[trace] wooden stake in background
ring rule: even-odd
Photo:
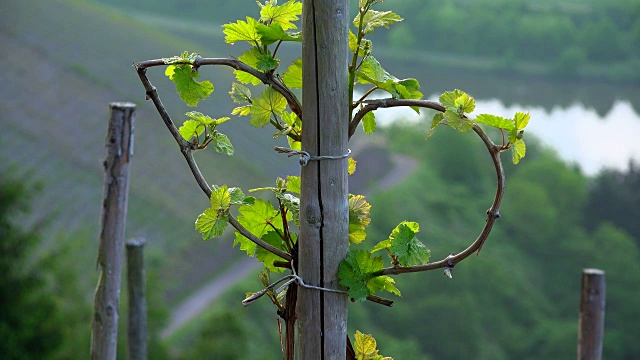
[[[91,359],[106,360],[115,360],[116,356],[120,286],[124,247],[124,236],[127,208],[127,203],[129,184],[129,168],[133,151],[135,103],[110,103],[111,112],[108,132],[106,140],[107,156],[104,162],[105,176],[97,263],[100,273],[95,295],[92,328],[91,351]]]
[[[128,312],[128,348],[129,360],[147,360],[147,341],[148,337],[147,324],[146,281],[146,277],[144,255],[144,246],[146,242],[144,238],[136,238],[126,241],[127,267]]]
[[[581,290],[581,298],[579,318],[578,341],[578,360],[601,360],[602,354],[604,331],[606,286],[605,285],[605,275],[604,271],[596,269],[583,269],[582,273]]]
[[[349,17],[347,0],[304,0],[303,5],[303,36],[302,51],[303,73],[303,122],[302,149],[314,156],[339,156],[347,153],[348,129],[350,108],[348,92],[348,29]],[[347,171],[348,163],[346,159],[311,161],[302,169],[298,273],[307,284],[333,289],[340,289],[337,276],[338,267],[348,251],[348,186]],[[347,331],[347,295],[299,287],[297,311],[299,338],[299,359],[345,359]]]

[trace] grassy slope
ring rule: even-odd
[[[183,159],[150,103],[144,101],[144,92],[132,67],[133,62],[176,54],[187,49],[214,56],[211,51],[152,27],[135,24],[128,16],[82,0],[29,1],[8,0],[0,4],[0,65],[3,70],[3,85],[0,89],[0,119],[4,129],[0,135],[1,169],[12,167],[22,176],[31,176],[43,183],[43,190],[33,202],[35,217],[56,215],[46,237],[53,240],[55,234],[97,234],[103,179],[101,163],[105,153],[104,146],[108,115],[108,103],[114,101],[132,101],[137,103],[135,154],[132,172],[127,237],[144,236],[153,243],[148,250],[162,258],[166,252],[182,252],[166,260],[172,270],[167,273],[170,291],[174,284],[200,281],[194,270],[200,265],[206,270],[214,270],[231,258],[228,241],[219,249],[216,243],[199,241],[192,224],[196,216],[208,203],[189,175]],[[198,153],[203,171],[210,182],[253,187],[264,184],[265,179],[282,172],[290,163],[264,150],[272,146],[269,130],[253,130],[242,120],[224,128],[236,147],[236,156],[231,158]],[[205,69],[202,76],[218,79],[216,98],[198,109],[213,116],[228,115],[227,89],[230,85],[231,71]],[[150,70],[150,78],[158,87],[164,103],[178,122],[188,110],[178,99],[171,83],[165,80],[161,70]],[[83,255],[92,263],[95,255],[95,246],[87,246]],[[198,254],[195,260],[184,258]],[[223,257],[212,255],[218,250]]]

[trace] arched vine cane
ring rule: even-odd
[[[499,210],[503,197],[505,185],[505,177],[500,155],[508,147],[496,145],[478,124],[474,124],[472,129],[482,140],[489,152],[495,167],[497,179],[497,187],[495,197],[491,206],[487,211],[486,223],[478,236],[466,249],[459,253],[453,253],[441,260],[421,265],[409,266],[392,266],[376,272],[371,276],[393,275],[405,273],[427,271],[444,268],[447,276],[451,277],[451,272],[454,266],[475,252],[479,253],[489,235],[496,220],[500,217]],[[148,68],[167,65],[163,59],[154,59],[133,64],[146,91],[146,100],[152,100],[165,124],[177,143],[196,181],[207,197],[211,197],[212,191],[198,167],[193,155],[195,148],[193,144],[183,139],[161,101],[156,88],[151,84],[145,72]],[[203,58],[198,55],[194,61],[187,60],[171,63],[175,64],[188,64],[193,66],[193,71],[197,71],[200,66],[209,65],[224,65],[253,75],[266,85],[270,86],[285,98],[290,109],[302,120],[302,107],[296,96],[277,78],[270,74],[261,72],[236,59],[230,58]],[[355,115],[349,124],[349,139],[354,133],[359,123],[367,113],[380,108],[386,108],[407,106],[427,108],[444,113],[446,109],[439,102],[425,100],[399,99],[389,98],[388,99],[360,100],[354,105],[365,104]],[[288,261],[292,261],[293,255],[269,244],[252,234],[237,221],[230,213],[228,222],[241,234],[258,246]],[[375,296],[368,296],[368,300],[389,306],[393,303]],[[287,134],[298,142],[300,138],[295,134]],[[278,123],[271,123],[279,130],[283,130]]]

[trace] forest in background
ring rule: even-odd
[[[620,82],[637,82],[640,78],[640,30],[640,2],[632,0],[618,0],[606,1],[584,0],[543,1],[511,0],[389,0],[379,5],[383,9],[391,9],[406,19],[386,32],[376,33],[373,37],[377,53],[401,59],[425,57],[436,65],[472,69],[571,78],[596,79]],[[246,10],[252,1],[219,2],[215,1],[143,0],[132,2],[125,0],[95,0],[113,6],[148,13],[156,13],[174,18],[178,17],[218,26],[233,19],[242,19],[247,15]],[[351,13],[356,13],[357,2],[353,0]]]
[[[633,285],[638,283],[638,234],[631,230],[638,210],[638,167],[631,166],[625,174],[610,170],[593,179],[584,177],[576,167],[562,162],[549,150],[540,151],[548,161],[541,164],[532,149],[521,167],[508,170],[508,196],[523,200],[518,207],[505,202],[504,218],[498,221],[497,230],[480,257],[456,268],[452,281],[435,272],[414,280],[410,276],[399,278],[404,295],[391,310],[355,303],[351,308],[351,327],[376,335],[384,354],[402,358],[453,359],[440,344],[492,358],[492,353],[505,358],[528,351],[530,359],[545,353],[574,354],[580,266],[602,266],[610,277],[605,356],[616,358],[637,358],[638,352],[630,326],[638,321],[633,312],[638,300]],[[34,20],[28,29],[8,28],[13,24],[4,18],[0,25],[2,45],[21,43],[35,52],[13,51],[0,58],[12,71],[6,73],[7,79],[23,78],[35,87],[34,73],[46,82],[59,71],[70,102],[56,104],[55,111],[39,113],[41,87],[25,90],[8,85],[0,103],[5,131],[0,140],[3,162],[10,154],[13,171],[0,162],[2,186],[11,171],[20,178],[32,177],[43,186],[28,199],[33,211],[49,216],[39,225],[42,247],[30,246],[27,257],[3,256],[8,268],[27,273],[47,269],[38,291],[53,297],[64,317],[51,310],[53,325],[64,334],[49,358],[87,358],[91,295],[94,282],[95,248],[97,213],[99,199],[106,113],[99,110],[117,97],[143,98],[130,65],[132,61],[173,54],[195,45],[153,29],[128,23],[132,20],[100,9],[86,12],[86,1],[64,0],[51,5],[45,0],[15,18],[24,19],[41,11],[48,15]],[[175,289],[176,279],[198,282],[189,271],[205,252],[225,257],[238,253],[229,242],[201,242],[191,225],[194,218],[184,204],[198,203],[201,193],[191,191],[192,179],[179,180],[182,160],[166,138],[165,129],[154,131],[155,119],[141,103],[135,167],[137,185],[132,185],[130,231],[151,235],[150,280],[152,331],[160,331],[166,318],[166,285]],[[484,221],[490,177],[483,177],[482,161],[466,162],[456,158],[453,149],[465,149],[473,145],[464,141],[423,140],[423,130],[399,125],[384,133],[402,137],[407,146],[391,151],[406,152],[415,147],[411,155],[420,157],[421,168],[404,184],[369,196],[374,208],[371,241],[386,238],[393,224],[404,219],[422,222],[421,237],[437,256],[449,253],[475,235],[475,228]],[[241,358],[265,356],[258,346],[269,346],[268,354],[278,354],[274,309],[259,310],[269,304],[259,301],[246,312],[238,304],[245,291],[260,288],[253,277],[229,294],[229,311],[215,307],[210,326],[224,322],[228,328],[203,329],[197,344],[179,338],[164,345],[183,350],[184,358],[198,358],[198,349],[218,349],[236,340],[239,345],[227,351],[243,350]],[[272,157],[260,153],[260,167],[243,164],[224,173],[224,181],[235,184],[262,176]],[[3,299],[29,299],[17,304],[32,304],[36,295],[8,281]],[[69,135],[61,124],[74,125],[76,147],[54,148],[53,142]],[[210,170],[231,164],[222,157],[204,162]],[[237,144],[239,159],[245,154],[258,147],[254,144]],[[383,210],[397,201],[406,209],[390,215]],[[79,197],[84,207],[56,211]],[[32,119],[37,126],[13,125],[16,118]],[[75,190],[89,186],[96,191],[95,199]],[[399,324],[406,313],[421,324]],[[430,317],[418,321],[415,309],[423,309]],[[250,327],[257,318],[265,323],[259,332]],[[116,46],[98,35],[107,34],[120,48],[106,56]],[[169,353],[154,344],[158,360]],[[160,158],[169,167],[154,173]],[[444,206],[449,196],[460,200],[451,207]],[[556,176],[567,177],[569,186],[563,187]],[[212,273],[200,267],[195,272],[204,277]],[[42,38],[36,36],[53,28],[60,29]],[[412,326],[425,332],[405,335]],[[84,20],[91,25],[80,29],[74,25]],[[34,326],[24,328],[28,336],[33,336]],[[90,47],[98,39],[103,51]],[[130,42],[119,41],[121,33],[126,33]],[[93,87],[77,86],[81,78]],[[11,59],[19,59],[20,66],[11,67]],[[34,54],[44,61],[33,66]],[[452,157],[449,162],[439,156],[443,152]],[[608,225],[599,220],[602,214],[608,217]],[[26,139],[39,146],[23,146]],[[9,261],[24,261],[23,268]],[[522,179],[530,171],[533,180]],[[17,114],[13,106],[26,109]],[[55,194],[65,194],[61,203]],[[607,203],[598,199],[619,199]],[[478,313],[479,303],[486,312]],[[86,154],[99,154],[87,160]],[[69,213],[75,222],[69,226]]]

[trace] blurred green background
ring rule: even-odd
[[[640,157],[640,4],[636,1],[559,1],[487,0],[465,1],[386,0],[378,9],[394,9],[405,21],[374,33],[373,55],[397,78],[416,77],[428,99],[458,87],[477,98],[477,111],[509,116],[515,111],[532,112],[527,156],[517,168],[507,164],[507,190],[500,219],[480,255],[457,265],[452,281],[435,272],[395,277],[403,296],[390,309],[367,303],[350,305],[349,334],[357,330],[375,335],[382,354],[400,359],[558,359],[575,357],[581,268],[594,267],[607,271],[607,301],[604,358],[640,359],[640,343],[636,342],[640,291],[640,168],[634,160]],[[0,356],[4,359],[84,359],[89,351],[92,298],[98,274],[95,266],[109,102],[130,100],[138,105],[126,237],[146,237],[151,359],[278,359],[280,355],[275,309],[264,299],[243,310],[244,292],[260,290],[255,264],[240,263],[248,271],[237,271],[243,253],[232,248],[231,230],[221,239],[203,242],[192,226],[196,216],[209,204],[190,176],[177,147],[146,97],[132,64],[139,61],[171,56],[187,50],[208,57],[238,56],[245,48],[225,44],[220,25],[259,13],[254,1],[120,0],[6,0],[0,4],[0,64],[4,86],[0,87],[0,266]],[[385,238],[401,220],[421,223],[419,238],[431,249],[434,260],[467,246],[481,227],[495,187],[488,155],[477,139],[442,129],[425,142],[430,116],[386,111],[379,113],[379,130],[369,137],[359,131],[350,145],[359,168],[350,179],[351,193],[365,193],[373,208],[367,247]],[[208,181],[248,189],[274,183],[274,177],[298,173],[297,162],[269,151],[277,143],[270,129],[254,129],[243,117],[222,125],[237,150],[232,159],[206,151],[196,155]],[[233,107],[227,95],[234,77],[229,69],[202,68],[200,77],[212,80],[217,91],[196,110],[216,117],[227,116]],[[176,122],[188,111],[161,70],[153,68],[148,73]],[[173,326],[181,304],[198,296],[205,301],[204,311],[181,326]],[[207,285],[231,277],[236,281],[219,296],[202,295]],[[299,46],[281,48],[283,64],[299,56]],[[121,328],[120,357],[125,358],[125,328]],[[126,320],[125,301],[119,314]]]

